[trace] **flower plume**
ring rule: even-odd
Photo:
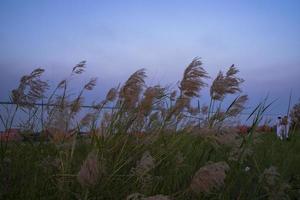
[[[123,99],[125,107],[126,108],[131,108],[135,107],[137,102],[138,102],[140,94],[141,93],[145,83],[144,79],[146,78],[145,69],[141,69],[132,74],[121,89],[120,94],[120,98]]]
[[[44,69],[38,68],[34,70],[33,70],[30,75],[26,75],[21,78],[18,88],[13,90],[11,95],[12,97],[13,102],[24,106],[30,106],[35,103],[36,103],[37,100],[44,98],[44,94],[45,92],[48,88],[49,87],[47,82],[41,80],[41,77],[44,72]]]
[[[83,73],[85,69],[86,65],[86,61],[82,61],[79,63],[74,67],[73,68],[72,73],[79,74]]]
[[[208,193],[213,189],[217,189],[224,185],[224,181],[226,177],[226,173],[229,169],[228,163],[224,162],[218,162],[216,163],[208,164],[200,168],[196,173],[193,178],[190,186],[192,191],[196,193],[197,194],[202,193],[200,192]]]
[[[99,161],[98,158],[97,154],[94,152],[90,152],[86,159],[82,165],[80,171],[78,172],[77,179],[81,186],[86,187],[91,187],[95,185],[100,177],[100,176],[104,174],[104,168]]]
[[[195,58],[187,67],[184,72],[183,78],[181,82],[180,81],[180,86],[179,88],[181,92],[181,94],[187,97],[198,97],[199,95],[199,90],[208,85],[203,81],[204,78],[208,78],[207,72],[201,67],[202,63],[199,59],[200,58]]]
[[[214,80],[211,86],[210,91],[210,95],[212,99],[222,101],[226,95],[227,94],[234,94],[241,91],[240,85],[244,82],[244,80],[236,76],[239,71],[233,64],[227,71],[225,77],[222,71],[219,72],[217,76]]]

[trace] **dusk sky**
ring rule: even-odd
[[[286,112],[289,93],[293,89],[293,101],[296,102],[300,96],[300,1],[283,0],[279,1],[272,0],[242,1],[194,1],[156,0],[146,1],[138,0],[134,1],[50,0],[0,0],[0,65],[1,71],[0,100],[6,100],[10,90],[17,86],[19,78],[24,74],[29,73],[35,68],[40,66],[46,70],[44,77],[54,83],[67,76],[75,64],[83,60],[87,60],[87,71],[83,78],[87,81],[89,77],[98,77],[98,86],[89,98],[100,99],[107,89],[125,81],[128,76],[139,68],[146,68],[148,76],[147,83],[152,84],[174,84],[181,79],[184,68],[195,57],[201,57],[205,68],[211,77],[215,77],[219,70],[225,70],[232,64],[236,64],[241,71],[240,75],[246,80],[242,90],[250,96],[250,105],[254,105],[268,94],[271,99],[279,98],[272,108],[273,113]],[[208,92],[203,92],[202,97],[207,100]]]

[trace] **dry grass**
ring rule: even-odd
[[[197,171],[192,180],[191,185],[191,190],[197,194],[204,192],[204,193],[208,193],[212,191],[213,189],[217,189],[223,186],[224,186],[224,181],[226,177],[226,173],[229,169],[228,163],[224,162],[218,162],[216,163],[208,164],[202,167]]]
[[[238,75],[238,70],[233,64],[225,74],[221,71],[214,80],[210,88],[211,101],[209,106],[201,106],[194,103],[203,89],[208,86],[205,82],[209,77],[198,58],[195,58],[186,68],[178,88],[174,90],[160,85],[148,86],[145,80],[147,76],[144,69],[139,70],[132,74],[122,86],[110,89],[104,100],[95,103],[88,112],[82,113],[85,93],[93,90],[96,84],[96,78],[90,79],[77,94],[70,95],[70,85],[72,80],[86,70],[86,62],[82,61],[73,68],[69,77],[59,82],[52,92],[46,82],[41,79],[44,70],[40,69],[34,70],[30,75],[23,76],[18,87],[12,91],[12,99],[17,105],[12,115],[6,120],[1,115],[1,122],[7,127],[11,127],[17,110],[27,111],[29,120],[25,124],[24,133],[33,133],[37,121],[41,121],[42,134],[37,141],[9,143],[1,140],[0,199],[40,199],[44,198],[61,199],[139,199],[147,200],[188,199],[247,199],[287,197],[294,197],[299,180],[292,175],[299,175],[299,159],[295,156],[299,151],[296,144],[291,142],[287,148],[272,136],[257,134],[255,131],[261,121],[263,113],[270,105],[266,101],[259,104],[248,118],[253,118],[253,124],[244,135],[240,135],[230,122],[231,118],[235,120],[244,109],[249,97],[240,93],[243,80]],[[49,103],[41,118],[36,114],[39,108],[33,105],[41,100]],[[235,99],[227,105],[224,100],[229,95],[236,95]],[[276,157],[273,152],[278,149],[287,154]],[[89,134],[83,138],[78,134],[83,131]],[[104,109],[107,104],[116,109]],[[286,179],[291,177],[295,179],[295,183]],[[275,163],[278,168],[268,167]],[[282,170],[284,165],[290,170]],[[293,110],[298,110],[296,105]],[[46,93],[50,94],[47,98]]]

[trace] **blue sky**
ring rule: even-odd
[[[84,78],[95,76],[99,77],[98,86],[90,98],[100,99],[108,88],[124,81],[131,73],[140,68],[146,68],[149,77],[146,81],[150,84],[174,84],[179,80],[186,65],[195,57],[201,57],[205,68],[213,78],[219,70],[224,70],[234,63],[241,69],[241,76],[245,79],[244,90],[250,97],[250,105],[255,104],[269,92],[271,98],[280,98],[273,107],[273,111],[278,113],[286,111],[289,92],[292,87],[294,102],[300,97],[300,1],[277,1],[273,0],[257,1],[174,1],[169,0],[161,1],[115,1],[35,0],[0,0],[0,64],[1,72],[0,99],[6,99],[9,90],[16,86],[20,76],[39,66],[46,68],[46,78],[54,82],[66,77],[74,65],[81,60],[88,60],[88,69]],[[203,93],[203,99],[207,99],[207,93]]]

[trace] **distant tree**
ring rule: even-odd
[[[290,113],[291,120],[292,124],[292,128],[293,127],[297,129],[300,127],[300,100],[299,98],[299,102],[294,105]]]

